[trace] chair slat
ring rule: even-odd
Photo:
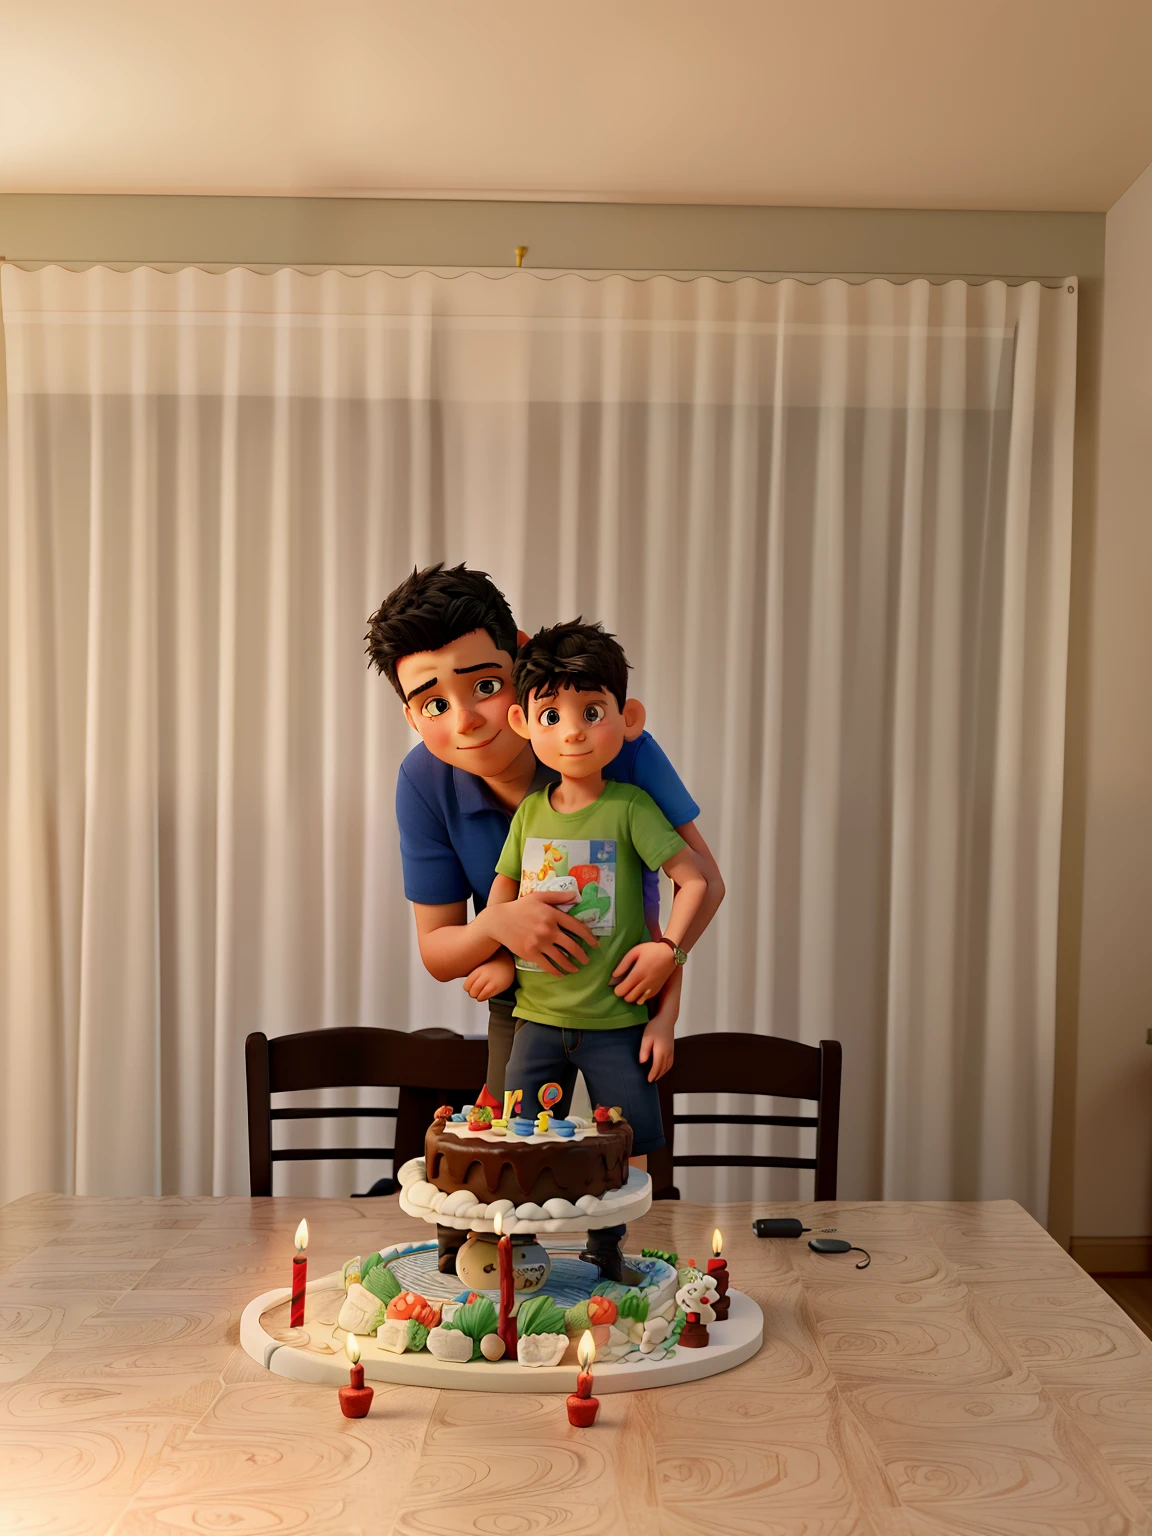
[[[674,1118],[674,1124],[729,1124],[816,1128],[819,1124],[817,1117],[781,1116],[705,1115],[686,1115],[676,1114]]]
[[[817,1166],[815,1158],[809,1159],[767,1156],[763,1157],[736,1155],[693,1155],[683,1156],[675,1155],[672,1160],[675,1167],[763,1167],[807,1169],[815,1170]]]
[[[307,1109],[286,1108],[270,1110],[271,1120],[297,1120],[331,1118],[353,1118],[358,1117],[397,1118],[397,1108],[329,1108]]]
[[[318,1149],[296,1149],[274,1150],[271,1155],[273,1162],[290,1161],[335,1160],[354,1160],[364,1158],[375,1158],[393,1160],[393,1148],[364,1147],[360,1148]]]

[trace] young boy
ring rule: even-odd
[[[628,664],[619,643],[599,625],[576,621],[541,630],[520,649],[513,672],[516,701],[507,715],[513,729],[530,742],[537,758],[560,775],[560,782],[528,795],[514,815],[489,897],[490,904],[505,904],[539,889],[559,889],[600,942],[576,974],[554,974],[517,960],[515,1017],[525,1021],[516,1033],[505,1079],[507,1086],[523,1090],[524,1113],[533,1112],[541,1085],[557,1081],[568,1100],[578,1069],[584,1074],[593,1105],[620,1106],[633,1129],[634,1163],[645,1169],[647,1153],[664,1145],[656,1080],[672,1061],[672,1026],[653,1040],[647,1005],[686,957],[681,945],[705,897],[708,883],[685,843],[649,795],[637,786],[606,780],[603,771],[644,727],[644,705],[627,695]],[[659,940],[647,939],[642,893],[642,870],[664,868],[677,887],[665,933]],[[466,984],[477,999],[501,993],[513,979],[513,959],[499,954],[475,969]],[[652,1073],[641,1060],[643,1043],[652,1051]]]

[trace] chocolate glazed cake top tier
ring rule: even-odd
[[[539,1203],[558,1196],[573,1202],[585,1195],[599,1196],[627,1181],[633,1129],[625,1122],[610,1123],[573,1140],[554,1135],[522,1141],[455,1134],[456,1128],[439,1120],[426,1132],[425,1155],[428,1181],[448,1193],[467,1188],[484,1204],[499,1199]]]

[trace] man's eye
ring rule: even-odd
[[[484,698],[490,698],[499,692],[502,686],[502,679],[495,677],[489,677],[478,680],[474,691],[476,696]]]
[[[448,711],[450,706],[447,700],[441,697],[436,697],[426,700],[422,707],[422,714],[427,717],[434,718],[441,716]]]
[[[554,707],[550,707],[543,710],[539,717],[539,722],[544,725],[554,727],[560,723],[560,712]]]
[[[605,718],[606,712],[605,708],[600,705],[588,705],[583,712],[583,717],[586,722],[590,724],[594,724],[598,723]]]

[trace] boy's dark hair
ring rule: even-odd
[[[440,562],[421,570],[416,570],[386,597],[377,611],[370,616],[365,648],[371,664],[386,676],[404,703],[406,699],[397,679],[397,665],[405,656],[439,649],[473,630],[485,629],[498,649],[516,657],[518,633],[509,605],[488,574],[459,565],[448,569]]]
[[[533,696],[554,697],[562,687],[586,691],[603,689],[613,694],[622,710],[627,698],[627,675],[629,665],[619,641],[598,623],[587,623],[579,619],[541,629],[521,648],[513,669],[513,681],[518,702],[523,709]]]

